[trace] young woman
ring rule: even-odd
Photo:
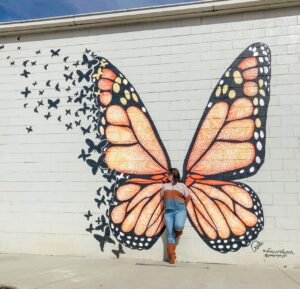
[[[179,237],[182,233],[187,214],[186,211],[186,202],[189,202],[191,198],[189,191],[185,184],[180,182],[180,175],[178,169],[174,168],[171,168],[168,173],[168,183],[163,184],[161,192],[162,196],[164,199],[164,218],[167,234],[167,248],[169,256],[169,260],[170,264],[174,264],[176,260],[175,245],[175,239]]]

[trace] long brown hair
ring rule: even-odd
[[[180,182],[180,178],[181,180],[179,170],[176,168],[170,168],[168,172],[173,175],[173,179],[174,181],[173,185],[177,183],[178,182]]]

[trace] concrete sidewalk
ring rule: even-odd
[[[249,288],[254,289],[300,289],[300,268],[289,268],[285,269],[259,266],[255,267],[246,266],[192,263],[178,263],[174,266],[164,262],[143,261],[139,260],[113,259],[104,260],[99,258],[81,257],[49,256],[4,254],[0,254],[0,284],[15,287],[19,289],[85,289],[105,288],[110,289],[146,289],[150,288],[181,289],[185,288],[192,289],[220,288],[241,289]]]

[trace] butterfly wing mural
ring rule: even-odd
[[[193,197],[187,208],[190,221],[202,239],[213,249],[223,253],[237,250],[243,246],[248,246],[251,241],[255,239],[264,226],[264,221],[262,205],[257,195],[248,185],[232,181],[254,175],[259,169],[263,163],[265,154],[266,119],[270,93],[271,56],[269,48],[261,42],[250,46],[244,51],[239,56],[226,71],[216,86],[208,102],[202,118],[199,123],[184,162],[183,178]]]
[[[100,166],[124,176],[124,180],[116,190],[113,202],[110,207],[109,216],[110,227],[117,240],[124,245],[133,249],[148,249],[154,244],[164,229],[163,214],[163,202],[160,195],[161,185],[170,166],[170,161],[157,131],[146,108],[135,89],[123,74],[105,58],[98,58],[100,64],[95,67],[93,76],[96,80],[94,92],[102,111],[98,124],[99,133],[107,140],[105,152],[101,157]]]
[[[62,78],[65,83],[56,83],[51,79],[47,79],[43,85],[27,83],[20,93],[25,98],[24,109],[31,108],[48,120],[54,117],[65,125],[67,131],[79,128],[85,138],[85,146],[78,157],[88,165],[94,175],[101,174],[112,186],[98,188],[95,200],[98,208],[106,207],[105,213],[95,216],[89,211],[85,216],[89,222],[92,217],[97,218],[87,229],[99,243],[102,251],[106,243],[117,245],[112,253],[118,257],[124,253],[122,246],[140,250],[151,249],[164,230],[163,215],[163,202],[160,195],[161,182],[166,181],[166,173],[171,166],[171,162],[157,130],[140,96],[126,77],[106,58],[98,56],[89,49],[85,50],[81,61],[75,60],[68,56],[63,55],[63,49],[55,48],[48,52],[50,59],[62,58]],[[235,180],[253,176],[263,164],[265,153],[266,123],[267,111],[270,93],[271,61],[270,49],[264,43],[254,43],[245,49],[226,70],[213,91],[194,135],[183,164],[183,180],[189,188],[193,197],[187,208],[190,222],[202,240],[211,248],[222,253],[239,250],[257,237],[263,226],[263,209],[257,194],[247,185]],[[19,76],[32,80],[33,75],[27,66],[28,62],[21,69]],[[34,94],[44,99],[45,105],[40,102],[30,104],[29,99]],[[42,63],[44,71],[51,70],[51,63]],[[29,133],[33,133],[33,127],[28,124],[25,130]],[[34,53],[36,57],[44,52],[39,50]],[[55,95],[49,95],[49,91],[55,91]]]

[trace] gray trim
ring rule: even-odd
[[[85,14],[60,17],[12,22],[0,24],[0,36],[4,36],[9,35],[47,32],[52,31],[65,30],[77,28],[82,28],[106,26],[118,25],[131,23],[135,23],[159,21],[197,17],[252,11],[266,10],[280,8],[296,6],[300,6],[300,0],[238,0],[209,0],[207,1],[201,1],[159,6],[134,9],[111,11],[99,13]]]

